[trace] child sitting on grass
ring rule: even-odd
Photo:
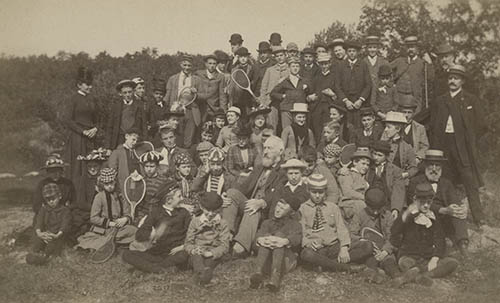
[[[62,194],[57,184],[53,183],[49,183],[42,187],[42,195],[45,201],[41,207],[36,217],[34,228],[35,228],[35,234],[32,241],[32,248],[33,252],[27,255],[26,260],[27,264],[40,265],[45,264],[51,256],[55,256],[60,255],[64,244],[64,239],[70,228],[71,220],[71,213],[68,207],[61,203],[62,198]]]
[[[90,222],[92,225],[90,231],[79,237],[78,240],[77,248],[96,250],[106,243],[107,239],[107,235],[111,232],[111,228],[119,228],[114,241],[119,244],[128,244],[132,242],[137,228],[131,225],[130,205],[124,201],[121,195],[117,189],[117,171],[112,168],[102,168],[97,181],[102,190],[95,196],[92,206],[90,216]]]
[[[182,200],[181,193],[178,184],[174,181],[169,181],[157,194],[152,200],[153,206],[151,211],[144,222],[139,228],[135,236],[136,242],[142,243],[142,246],[148,248],[144,251],[136,251],[130,250],[124,252],[122,257],[125,262],[130,264],[135,268],[144,272],[157,273],[161,273],[167,268],[173,266],[182,267],[187,264],[188,259],[188,255],[184,249],[184,243],[189,224],[191,220],[191,214],[185,209],[178,206]]]
[[[250,281],[250,288],[258,288],[262,283],[264,278],[264,274],[270,273],[270,283],[265,286],[272,292],[277,292],[280,287],[282,276],[296,267],[298,253],[294,251],[300,249],[300,245],[302,237],[302,227],[294,215],[302,203],[298,200],[291,197],[286,200],[280,199],[277,203],[271,218],[264,221],[257,233],[256,242],[258,246],[257,264],[257,273],[251,276]]]
[[[184,246],[186,251],[190,256],[190,260],[195,274],[195,283],[203,285],[210,283],[215,268],[220,262],[222,256],[228,252],[231,236],[228,226],[225,220],[221,217],[220,212],[222,205],[222,199],[216,192],[205,192],[200,198],[201,209],[203,213],[199,216],[193,218],[189,226]]]

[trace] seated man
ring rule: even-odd
[[[197,175],[194,179],[192,185],[192,190],[195,192],[215,192],[221,196],[225,196],[227,191],[234,184],[235,180],[234,176],[227,171],[223,165],[224,163],[225,155],[221,148],[213,147],[210,151],[207,157],[207,165],[202,166],[202,170],[200,168]]]
[[[262,283],[265,274],[270,272],[270,283],[266,285],[269,290],[276,293],[280,287],[282,276],[288,272],[294,269],[297,263],[297,255],[295,249],[300,247],[300,243],[302,238],[302,228],[300,224],[296,219],[294,215],[300,205],[299,203],[289,202],[284,199],[279,199],[273,212],[270,216],[270,218],[264,221],[257,233],[256,242],[258,247],[257,264],[257,273],[251,276],[250,282],[251,282],[250,288],[258,288]]]
[[[455,244],[463,255],[467,255],[468,245],[469,241],[466,221],[467,215],[467,208],[459,198],[455,188],[451,181],[442,176],[442,169],[443,165],[446,160],[442,151],[438,150],[426,150],[423,162],[425,169],[425,173],[418,175],[411,179],[408,189],[407,200],[409,205],[415,192],[415,187],[419,184],[425,183],[431,184],[432,188],[435,193],[434,202],[431,206],[431,210],[436,214],[443,228],[446,237],[450,238]]]
[[[415,281],[420,284],[430,286],[433,282],[431,278],[439,278],[444,277],[452,273],[458,267],[458,261],[452,258],[445,256],[446,245],[444,235],[439,221],[431,208],[434,199],[435,193],[432,187],[429,183],[421,183],[416,186],[413,201],[409,206],[397,219],[394,223],[391,230],[391,243],[398,248],[399,266],[403,272],[411,272],[406,276],[411,275],[414,279],[407,279],[407,282]]]
[[[340,199],[341,193],[335,178],[331,173],[329,169],[323,161],[318,161],[318,157],[315,149],[309,146],[304,146],[301,153],[301,157],[302,161],[306,163],[307,167],[304,171],[304,177],[307,177],[313,174],[320,174],[325,177],[328,183],[327,194],[327,201],[337,204]]]
[[[395,220],[400,213],[404,205],[405,193],[405,186],[404,181],[402,178],[402,170],[398,167],[387,160],[391,150],[390,144],[385,141],[375,141],[372,146],[372,150],[373,164],[367,174],[366,179],[370,185],[370,188],[377,187],[383,190],[388,198],[387,204],[387,208],[391,210],[391,214]]]
[[[371,107],[367,107],[360,109],[360,114],[362,127],[356,128],[350,135],[350,143],[359,144],[361,138],[368,138],[372,142],[380,139],[384,130],[383,126],[378,122],[376,120],[374,111]]]
[[[247,178],[254,167],[258,158],[258,152],[255,146],[250,145],[250,136],[253,131],[249,128],[242,125],[232,129],[233,134],[235,134],[237,138],[237,144],[229,147],[226,158],[226,168],[240,184]]]
[[[361,242],[351,243],[351,239],[347,228],[342,217],[341,211],[335,203],[325,203],[327,196],[327,181],[325,177],[319,174],[313,174],[308,179],[308,186],[310,195],[310,199],[301,205],[299,210],[300,214],[300,221],[303,233],[301,259],[305,262],[329,271],[348,271],[355,272],[361,270],[362,267],[346,264],[350,262],[364,262],[368,257],[372,255],[373,248],[371,242],[365,241]]]
[[[404,114],[408,122],[408,123],[403,129],[401,133],[403,140],[411,146],[412,146],[416,156],[417,165],[421,162],[424,156],[425,151],[429,149],[429,143],[425,127],[421,124],[413,120],[416,113],[417,103],[415,99],[412,95],[400,95],[398,102],[398,111]]]
[[[226,220],[231,231],[234,235],[234,241],[233,252],[238,255],[246,252],[250,252],[252,244],[255,242],[255,237],[260,220],[262,216],[267,214],[270,202],[278,200],[277,194],[279,190],[286,182],[286,176],[279,166],[284,149],[283,143],[281,139],[275,136],[270,136],[264,143],[264,148],[262,162],[262,166],[255,167],[244,183],[236,185],[227,191],[227,196],[222,198],[224,202],[222,212],[222,217]],[[239,227],[235,225],[238,214],[243,214]]]
[[[155,149],[155,150],[162,155],[163,159],[159,163],[159,173],[166,176],[172,176],[175,172],[175,162],[174,164],[175,155],[182,153],[188,153],[188,151],[184,149],[177,146],[176,142],[176,138],[175,129],[167,127],[160,130],[160,137],[162,146]]]

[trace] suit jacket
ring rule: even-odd
[[[289,76],[289,69],[287,64],[280,66],[276,64],[266,69],[261,83],[260,96],[260,100],[261,104],[268,106],[272,104],[273,106],[278,107],[279,101],[277,100],[272,100],[271,91],[284,79]]]
[[[425,127],[421,124],[415,121],[412,121],[411,126],[413,144],[413,148],[415,152],[417,158],[423,159],[424,157],[425,151],[429,149],[429,143]]]
[[[400,138],[395,141],[390,141],[392,150],[388,157],[388,161],[392,163],[396,160],[396,154],[399,150],[399,162],[397,166],[401,168],[403,171],[408,173],[410,178],[417,174],[418,170],[416,163],[416,157],[415,152],[412,146],[410,145],[400,137]],[[380,140],[387,140],[383,134]]]
[[[387,197],[389,196],[390,210],[397,210],[401,212],[404,205],[406,188],[405,190],[405,183],[402,177],[402,172],[403,172],[400,168],[389,162],[386,162],[384,170],[385,170],[385,179],[386,183]],[[374,183],[375,174],[375,170],[372,166],[372,168],[368,170],[366,178],[371,187]]]
[[[197,71],[196,74],[200,79],[200,90],[198,93],[198,100],[201,110],[203,114],[214,115],[215,112],[222,109],[226,113],[228,106],[228,102],[225,92],[224,94],[225,82],[224,75],[216,72],[214,74],[214,78],[209,79],[207,73],[207,69]]]
[[[339,100],[343,101],[347,99],[351,101],[355,101],[360,98],[363,98],[369,101],[371,92],[372,82],[367,64],[362,59],[358,59],[351,70],[348,60],[344,60],[340,61],[336,75],[336,93]]]
[[[303,146],[303,145],[298,147],[298,150],[296,145],[294,132],[292,126],[290,125],[283,129],[281,136],[282,139],[284,144],[285,150],[288,150],[293,153],[298,154],[301,150]],[[308,130],[308,136],[309,144],[307,144],[313,148],[317,147],[316,146],[316,142],[315,141],[313,132],[309,128]]]
[[[439,214],[439,208],[446,207],[452,204],[462,205],[462,201],[460,200],[456,189],[452,182],[444,177],[441,176],[437,184],[437,188],[435,196],[432,204],[431,209],[436,215]],[[427,183],[431,184],[431,183],[424,174],[420,174],[411,179],[407,191],[407,205],[411,204],[413,200],[415,193],[415,189],[418,184]]]
[[[299,76],[299,80],[296,88],[292,83],[288,77],[273,88],[271,92],[271,98],[279,103],[279,109],[283,111],[290,111],[293,107],[294,103],[306,103],[306,96],[311,93],[312,93],[311,88],[312,89],[310,81]],[[283,95],[286,95],[284,99],[283,100]]]
[[[257,151],[256,147],[248,147],[248,162],[246,165],[243,163],[243,159],[241,153],[241,149],[238,145],[234,145],[229,148],[226,157],[226,168],[230,174],[237,178],[240,176],[240,173],[249,171],[249,169],[255,167],[256,161],[259,155]]]
[[[427,79],[429,96],[431,96],[431,89],[430,84],[434,83],[434,69],[432,64],[428,64],[422,59],[418,57],[415,59],[410,61],[408,57],[399,57],[389,64],[395,73],[393,75],[396,86],[397,92],[404,94],[411,94],[416,98],[420,106],[424,102],[425,76],[425,69],[427,69]]]
[[[178,101],[178,95],[179,81],[180,73],[177,73],[169,78],[166,85],[166,94],[164,99],[168,108],[170,109],[174,101]],[[197,97],[197,100],[190,105],[186,109],[185,119],[190,119],[194,122],[196,126],[200,125],[201,121],[201,113],[199,107],[199,101]],[[191,86],[197,89],[198,92],[202,91],[201,86],[201,80],[197,75],[193,73],[191,77]]]
[[[379,86],[379,82],[378,73],[380,66],[385,65],[389,65],[389,62],[384,58],[380,56],[377,56],[375,63],[375,65],[372,65],[367,56],[367,57],[363,58],[363,61],[367,64],[370,75],[372,81],[371,100],[374,100],[376,92],[376,88],[380,87]]]
[[[480,135],[488,131],[484,121],[485,116],[478,98],[464,90],[452,99],[450,93],[440,96],[436,101],[432,109],[431,122],[431,143],[433,147],[437,148],[449,153],[450,147],[445,144],[445,131],[448,118],[451,114],[450,109],[451,106],[456,106],[460,117],[454,118],[455,136],[457,143],[455,147],[458,151],[462,165],[472,165],[476,181],[478,186],[482,186],[483,182],[479,169],[478,160],[477,142]],[[455,120],[460,118],[463,122],[463,127],[457,127]]]
[[[367,138],[372,142],[373,142],[380,139],[383,133],[384,129],[384,128],[379,122],[375,122],[374,127],[373,125],[372,134]],[[354,143],[354,144],[358,145],[362,139],[362,138],[367,137],[364,135],[363,128],[361,127],[356,129],[350,133],[350,140],[349,138],[350,143]]]
[[[253,66],[253,77],[251,85],[252,89],[252,90],[257,97],[259,97],[261,93],[261,87],[265,72],[269,67],[273,66],[276,62],[274,58],[269,58],[265,63],[261,63],[258,59]]]
[[[111,110],[107,120],[106,133],[106,148],[114,150],[122,140],[122,143],[124,139],[119,137],[122,132],[120,128],[121,124],[122,112],[124,104],[122,99],[117,99],[111,106]],[[135,122],[133,126],[139,130],[140,134],[143,134],[143,119],[145,119],[145,115],[143,109],[142,104],[135,100],[132,104],[135,118]]]
[[[125,179],[134,171],[131,171],[132,167],[129,167],[127,152],[128,152],[124,147],[122,143],[113,151],[107,161],[107,165],[108,167],[117,169],[118,173],[117,178],[121,193],[124,193],[124,187]]]
[[[312,64],[312,67],[306,67],[306,66],[303,62],[301,65],[300,73],[299,73],[301,77],[308,78],[306,79],[312,80],[317,74],[321,72],[320,67],[315,63]]]
[[[195,192],[203,192],[207,191],[207,183],[209,175],[210,174],[204,171],[205,170],[200,169],[197,175],[193,180],[192,187],[192,191]],[[223,173],[224,183],[222,187],[222,193],[226,192],[227,190],[233,186],[235,181],[235,177],[226,170],[225,169]]]

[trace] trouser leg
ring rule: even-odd
[[[250,252],[252,244],[255,240],[259,222],[261,217],[260,211],[259,211],[251,215],[247,213],[244,213],[237,233],[234,238],[234,240],[243,246],[247,252]]]
[[[455,258],[446,257],[444,258],[439,260],[436,268],[429,272],[428,273],[429,276],[433,278],[441,278],[446,276],[452,273],[458,266],[458,262]]]
[[[373,251],[373,246],[371,242],[369,241],[355,241],[351,243],[351,248],[350,246],[349,253],[351,262],[355,262],[358,263],[363,262],[372,255]]]
[[[162,272],[161,264],[163,257],[159,255],[153,255],[147,252],[133,251],[128,250],[123,252],[122,259],[127,263],[144,272],[154,273],[158,273]]]
[[[301,259],[304,261],[313,265],[321,266],[323,268],[330,271],[348,271],[350,267],[346,264],[342,264],[336,261],[336,257],[331,258],[333,255],[329,248],[323,248],[318,250],[314,250],[311,248],[304,248],[301,253]]]

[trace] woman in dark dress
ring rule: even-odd
[[[91,71],[84,67],[79,67],[76,83],[77,91],[69,101],[70,103],[66,108],[66,113],[64,119],[65,124],[69,131],[67,150],[68,162],[70,163],[69,176],[76,185],[79,179],[86,171],[85,165],[83,161],[77,161],[77,155],[86,155],[94,148],[94,144],[97,132],[97,108],[95,100],[89,96],[92,86],[93,75]]]

